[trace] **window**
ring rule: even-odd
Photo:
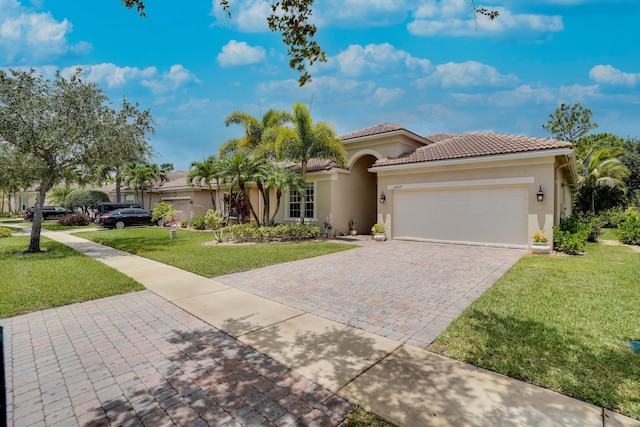
[[[300,218],[302,209],[304,204],[304,218],[311,219],[315,217],[314,212],[314,183],[308,183],[306,189],[306,204],[301,194],[296,190],[291,190],[289,197],[289,209],[288,213],[290,218]]]

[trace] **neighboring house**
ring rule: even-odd
[[[550,139],[476,132],[461,135],[445,133],[422,137],[398,125],[382,124],[342,136],[348,159],[347,169],[342,169],[328,161],[314,161],[309,163],[308,188],[309,201],[306,207],[306,221],[320,225],[330,222],[334,231],[347,233],[349,220],[355,217],[358,233],[367,234],[375,222],[385,223],[388,238],[424,241],[460,243],[519,248],[529,248],[534,231],[542,231],[552,239],[552,228],[563,217],[571,214],[572,201],[570,188],[577,180],[575,157],[570,143]],[[287,195],[279,222],[294,222],[301,209],[299,196]],[[541,189],[544,194],[542,203],[537,201],[537,194]]]
[[[37,197],[37,190],[30,188],[25,190],[14,193],[9,196],[5,194],[0,196],[3,200],[0,200],[0,205],[2,208],[2,212],[7,212],[18,213],[23,212],[35,205]]]

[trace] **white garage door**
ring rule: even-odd
[[[448,188],[409,190],[398,190],[394,192],[393,234],[396,239],[408,239],[465,243],[502,245],[518,247],[526,247],[528,240],[527,232],[528,228],[527,219],[528,210],[527,187],[522,185],[500,186],[465,188]]]

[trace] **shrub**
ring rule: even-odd
[[[152,222],[156,222],[159,220],[165,221],[163,222],[168,223],[175,221],[180,211],[176,210],[172,204],[167,202],[160,202],[155,205],[153,209],[152,216]]]
[[[569,231],[564,231],[559,228],[561,227],[553,227],[554,231],[554,249],[557,251],[566,253],[572,255],[576,255],[583,251],[586,245],[588,233],[584,230],[576,233],[572,233]]]
[[[322,237],[322,231],[318,225],[287,225],[267,226],[257,227],[251,224],[238,224],[225,228],[225,231],[234,239],[241,242],[259,242],[263,243],[275,241],[295,241],[315,239]]]
[[[85,226],[91,223],[91,219],[88,215],[81,213],[76,213],[67,215],[59,219],[58,224],[65,226]]]
[[[599,215],[601,219],[602,223],[602,227],[609,228],[616,228],[624,217],[622,209],[618,207],[614,207],[601,211]]]
[[[621,242],[627,244],[640,245],[640,211],[631,208],[624,212],[622,221],[618,224],[619,237]]]
[[[184,219],[186,220],[181,220],[180,225],[181,228],[185,228],[189,227],[190,224],[188,220]]]
[[[98,205],[103,202],[109,202],[109,196],[104,192],[99,190],[81,189],[72,190],[67,196],[65,205],[69,208],[74,210],[80,208],[83,212],[87,213],[89,209],[97,209]]]
[[[9,237],[11,236],[13,231],[9,228],[5,227],[0,227],[0,238],[4,238]]]
[[[0,218],[13,218],[14,216],[14,214],[9,212],[0,212]]]
[[[563,231],[567,231],[573,234],[582,232],[586,232],[586,240],[590,242],[596,242],[601,233],[601,229],[603,221],[602,219],[590,213],[581,213],[560,220],[559,230]]]
[[[224,218],[221,212],[217,210],[208,209],[204,215],[197,217],[191,221],[191,227],[198,230],[204,230],[208,229],[215,230],[221,228],[224,222]]]

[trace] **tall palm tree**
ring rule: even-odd
[[[223,177],[223,171],[221,161],[214,155],[212,155],[200,162],[195,161],[191,163],[189,172],[187,176],[188,182],[192,184],[196,181],[200,186],[203,180],[206,184],[210,194],[213,210],[216,211],[216,202],[214,196],[214,191],[212,185],[212,181],[216,181],[216,188]],[[219,194],[219,187],[217,192]]]
[[[613,148],[607,148],[591,151],[580,164],[580,178],[578,182],[579,186],[589,189],[591,196],[591,211],[595,214],[595,193],[597,188],[602,187],[617,187],[626,193],[626,181],[630,174],[629,169],[621,163],[619,158],[624,154],[624,150],[618,147]]]
[[[281,127],[277,130],[274,138],[276,151],[279,158],[286,159],[301,163],[302,178],[306,181],[307,167],[308,161],[312,159],[326,159],[335,161],[343,167],[346,163],[346,154],[342,143],[331,124],[327,122],[319,122],[314,124],[310,113],[304,104],[296,103],[293,107],[293,120],[294,128],[286,127]],[[306,192],[302,191],[303,205],[306,206]],[[301,223],[304,223],[304,207],[301,213]]]
[[[264,138],[265,133],[270,129],[282,126],[292,120],[290,113],[274,109],[270,109],[261,118],[257,118],[247,113],[239,111],[235,111],[229,114],[225,120],[225,125],[238,124],[243,126],[244,134],[243,138],[228,140],[220,149],[220,153],[230,153],[238,149],[242,149],[247,150],[256,157],[275,158],[275,152],[274,141]]]

